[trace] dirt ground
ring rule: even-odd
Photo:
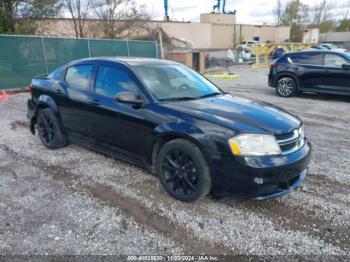
[[[228,199],[215,199],[210,196],[196,204],[187,204],[176,201],[167,195],[156,178],[144,170],[110,158],[73,144],[56,151],[46,150],[37,137],[30,134],[26,120],[26,101],[29,94],[10,95],[8,103],[0,103],[0,255],[39,254],[97,254],[101,255],[122,254],[126,255],[161,254],[199,254],[216,255],[220,254],[243,255],[312,255],[350,255],[350,99],[337,96],[327,96],[307,94],[287,99],[279,98],[267,84],[267,69],[253,70],[249,67],[236,67],[234,72],[240,74],[240,78],[235,80],[214,80],[221,87],[234,95],[261,100],[283,107],[304,119],[306,134],[313,145],[313,155],[309,172],[303,185],[288,195],[276,200],[266,201],[255,201]]]

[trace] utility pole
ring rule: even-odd
[[[165,11],[164,19],[165,21],[169,21],[168,8],[168,0],[164,0],[164,13]]]

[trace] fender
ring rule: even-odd
[[[62,122],[58,109],[58,107],[54,100],[50,96],[46,95],[41,95],[38,99],[36,103],[33,104],[37,104],[36,105],[34,109],[34,112],[29,120],[30,120],[30,129],[32,134],[35,135],[35,127],[37,119],[37,115],[39,108],[43,106],[43,107],[52,109],[55,113],[59,120],[63,128],[63,126]]]
[[[47,107],[51,108],[54,112],[58,114],[58,107],[54,100],[49,96],[47,95],[41,95],[38,99],[38,104],[37,108],[41,105],[45,105]]]
[[[159,148],[157,148],[157,142],[162,140],[163,138],[172,137],[184,138],[190,141],[199,147],[204,155],[205,158],[210,162],[218,156],[215,156],[215,152],[218,152],[218,148],[215,142],[197,126],[192,123],[190,123],[179,119],[176,121],[159,125],[154,129],[153,137],[149,139],[146,144],[147,151],[152,158],[153,159],[149,159],[153,164],[155,155],[153,153],[157,152]]]

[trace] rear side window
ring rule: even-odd
[[[68,84],[73,87],[81,89],[88,89],[92,72],[94,66],[90,65],[77,65],[68,68],[66,74],[65,79]]]
[[[322,65],[322,54],[316,53],[301,53],[299,54],[295,54],[290,56],[291,61],[296,64],[313,65]]]
[[[128,73],[120,69],[112,67],[104,66],[99,66],[99,67],[96,79],[95,89],[95,93],[106,96],[111,98],[115,98],[118,93],[128,91],[132,92],[137,93],[137,86],[135,82],[131,78]]]
[[[325,54],[325,66],[328,67],[342,67],[343,64],[348,64],[348,63],[343,57],[333,54]]]
[[[59,67],[52,72],[46,77],[49,79],[57,79],[59,76],[62,70],[62,66]]]

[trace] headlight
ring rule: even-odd
[[[302,125],[298,130],[298,132],[300,137],[304,137],[304,128]]]
[[[277,142],[275,137],[271,135],[251,134],[241,134],[229,139],[228,143],[229,143],[231,150],[234,155],[243,156],[255,156],[276,155],[281,154],[281,150]]]

